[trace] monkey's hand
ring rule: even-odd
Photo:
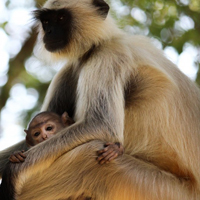
[[[114,143],[107,143],[105,144],[105,148],[101,150],[100,150],[97,152],[98,156],[97,161],[98,159],[99,164],[109,163],[111,161],[120,155],[122,155],[124,151],[124,149],[122,145],[118,142]]]
[[[26,151],[23,150],[21,151],[17,151],[12,154],[9,158],[9,161],[13,163],[20,163],[25,161],[26,155],[23,153]]]

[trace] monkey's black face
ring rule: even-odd
[[[35,19],[39,20],[42,24],[43,29],[45,34],[44,33],[43,41],[45,45],[45,47],[48,51],[53,52],[60,50],[61,50],[65,47],[66,47],[70,40],[72,31],[72,25],[71,27],[72,21],[72,16],[71,12],[66,9],[53,10],[47,9],[44,9],[35,11],[34,12]]]

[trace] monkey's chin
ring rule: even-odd
[[[45,49],[50,52],[53,53],[57,52],[61,50],[60,48],[56,48],[50,45],[45,44]]]
[[[44,43],[45,45],[45,49],[50,52],[52,53],[61,52],[63,49],[64,51],[64,49],[66,45],[64,45],[64,42],[56,42],[52,43],[48,44],[50,43]]]

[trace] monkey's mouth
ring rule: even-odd
[[[45,37],[43,40],[43,41],[45,45],[46,50],[48,50],[50,52],[57,52],[55,51],[63,50],[67,44],[67,42],[62,40],[50,40],[46,41]]]
[[[63,45],[63,42],[59,41],[55,42],[47,43],[43,43],[45,44],[45,48],[49,51],[52,52],[56,52],[56,51],[64,49],[65,45]]]

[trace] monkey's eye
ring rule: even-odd
[[[40,132],[35,132],[37,133],[34,133],[35,138],[36,137],[40,135]]]
[[[47,20],[43,20],[42,23],[44,24],[48,24],[50,22]]]
[[[49,127],[46,128],[47,131],[51,131],[53,128],[49,126]]]
[[[60,16],[59,19],[62,20],[65,18],[62,16]]]

